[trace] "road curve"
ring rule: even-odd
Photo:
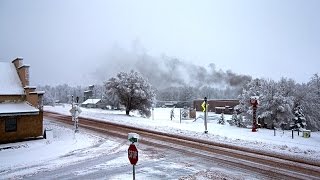
[[[183,153],[187,153],[193,156],[205,157],[206,159],[231,165],[232,166],[257,172],[269,178],[284,179],[320,179],[320,162],[310,161],[293,157],[273,154],[270,152],[263,152],[244,147],[235,146],[228,144],[218,143],[210,141],[177,135],[174,135],[141,128],[96,120],[97,119],[79,117],[79,121],[81,122],[80,126],[86,128],[119,137],[126,138],[129,132],[135,132],[139,134],[143,137],[140,142],[141,143],[155,146],[159,146],[172,149]],[[44,112],[44,116],[68,124],[74,124],[71,120],[71,116],[68,116],[52,112]]]

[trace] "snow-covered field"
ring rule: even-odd
[[[270,151],[275,153],[292,155],[297,157],[311,159],[316,161],[320,159],[320,132],[312,132],[310,138],[306,138],[302,137],[302,132],[299,137],[295,131],[293,140],[291,136],[291,131],[284,131],[278,130],[275,137],[273,130],[263,129],[259,129],[258,132],[251,132],[251,129],[240,128],[233,126],[231,126],[227,123],[224,125],[217,124],[217,120],[220,116],[219,114],[209,113],[208,128],[208,134],[204,134],[204,121],[200,118],[194,122],[194,119],[190,120],[183,120],[180,124],[180,109],[175,108],[175,117],[171,122],[170,117],[170,112],[171,108],[154,108],[153,115],[149,118],[142,118],[133,112],[130,116],[126,116],[124,111],[118,111],[81,108],[82,112],[80,116],[94,118],[104,121],[108,121],[123,124],[159,131],[213,141],[247,147],[265,151]],[[45,106],[45,111],[50,111],[70,115],[71,105],[64,105],[62,106]],[[231,119],[231,115],[225,115],[226,120]],[[197,112],[197,117],[203,114],[202,112]]]

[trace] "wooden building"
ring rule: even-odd
[[[43,108],[42,99],[44,92],[42,91],[36,91],[36,87],[29,85],[29,65],[23,65],[23,58],[17,58],[11,62],[0,62],[0,143],[5,143],[18,141],[26,139],[41,137],[43,134]]]
[[[92,108],[104,108],[105,104],[103,103],[102,103],[101,99],[87,99],[87,100],[82,103],[81,102],[81,107]]]
[[[215,112],[218,114],[222,113],[227,114],[232,114],[233,112],[234,107],[239,104],[239,100],[233,99],[209,99],[207,100],[208,104],[208,112]],[[204,101],[203,99],[195,100],[193,102],[193,106],[196,110],[197,111],[202,111],[202,109],[201,105]]]

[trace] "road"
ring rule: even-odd
[[[136,167],[136,179],[179,179],[190,180],[195,178],[210,179],[268,179],[268,177],[259,173],[249,171],[245,169],[230,166],[229,164],[224,164],[219,161],[211,161],[205,156],[195,156],[187,151],[183,152],[169,148],[174,146],[178,149],[178,146],[163,142],[157,142],[160,144],[155,146],[139,143],[137,146],[139,150],[139,161]],[[58,167],[53,169],[47,169],[45,163],[39,164],[37,165],[37,169],[42,169],[35,173],[26,175],[20,178],[27,179],[132,179],[132,168],[127,157],[127,151],[129,143],[127,139],[106,135],[102,133],[98,133],[85,129],[81,128],[80,131],[85,131],[99,135],[102,139],[99,143],[89,149],[86,148],[60,157],[51,161],[51,163],[56,163],[63,162],[64,159],[82,156],[87,156],[91,153],[97,154],[97,156],[72,163],[62,164]],[[110,141],[111,139],[117,145],[112,148],[105,147],[105,141]],[[53,122],[71,128],[73,126],[63,124],[58,122]],[[53,121],[47,119],[45,121]]]
[[[139,153],[139,161],[136,167],[136,179],[242,179],[319,179],[320,175],[320,169],[318,164],[311,164],[302,160],[290,159],[286,157],[275,157],[270,154],[262,154],[258,152],[253,152],[245,148],[226,146],[209,142],[154,132],[137,128],[117,125],[111,123],[99,122],[82,118],[81,121],[81,131],[92,131],[92,133],[99,133],[106,141],[112,139],[118,145],[111,149],[104,147],[104,140],[89,149],[84,149],[55,160],[58,162],[65,158],[71,158],[75,156],[85,156],[93,152],[96,156],[85,160],[63,165],[53,169],[46,169],[44,165],[39,165],[42,170],[37,173],[24,176],[25,179],[132,179],[132,167],[129,163],[127,156],[128,141],[126,140],[128,132],[138,132],[143,138],[138,145]],[[55,114],[45,113],[46,118],[57,123],[63,122],[65,126],[72,128],[70,118]]]

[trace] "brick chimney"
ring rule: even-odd
[[[25,92],[27,96],[30,92],[34,92],[36,88],[35,86],[25,86],[25,88],[24,86]]]
[[[23,58],[22,57],[18,57],[11,62],[15,65],[16,69],[18,69],[23,63]]]
[[[37,108],[41,111],[43,110],[43,96],[45,92],[43,91],[32,91],[27,94],[27,101],[33,106]],[[33,90],[35,89],[31,88],[29,88]],[[27,89],[26,87],[25,89]]]
[[[29,86],[29,67],[31,66],[27,65],[20,65],[22,66],[18,67],[18,74],[22,83],[22,85],[23,87],[28,86]]]

